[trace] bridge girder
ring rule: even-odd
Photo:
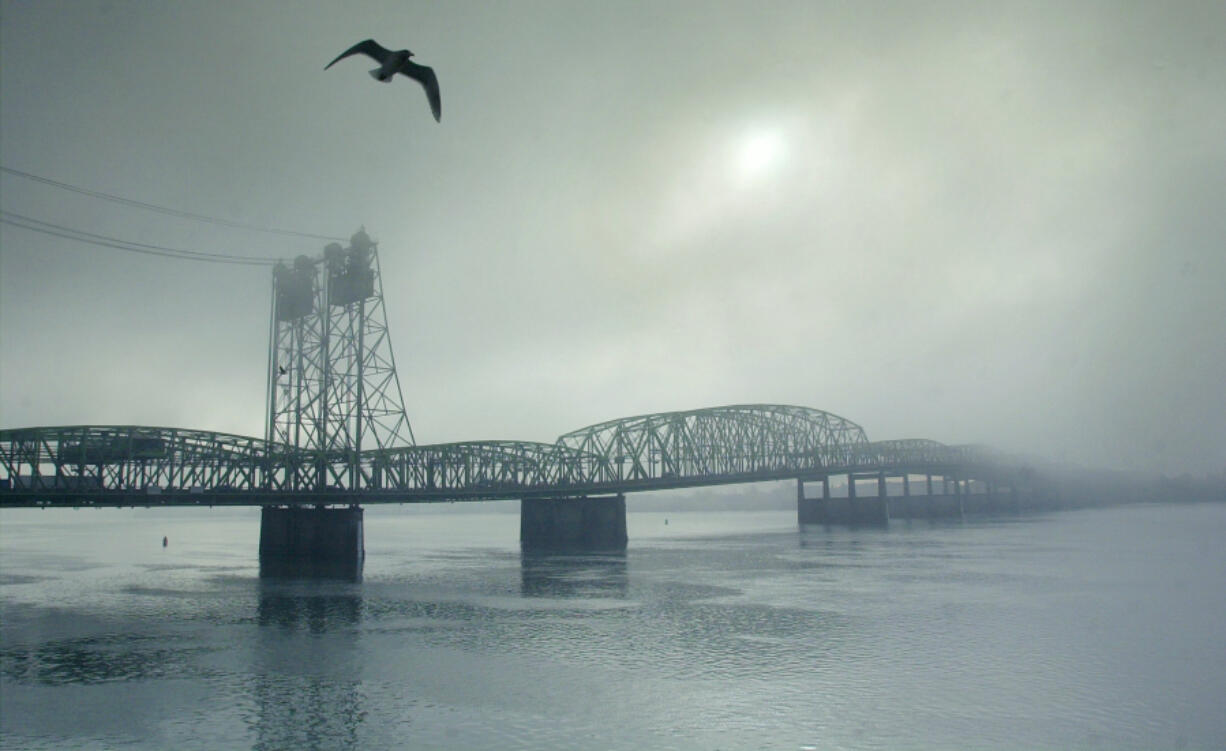
[[[15,488],[38,490],[197,487],[254,487],[262,483],[262,468],[268,466],[268,445],[261,439],[218,432],[144,426],[58,426],[0,430],[0,465]]]
[[[855,448],[869,443],[862,428],[849,420],[821,410],[787,405],[747,404],[642,415],[603,422],[562,435],[556,442],[598,458],[592,482],[648,481],[709,475],[748,475],[810,471],[850,462]]]
[[[555,487],[581,481],[584,467],[592,463],[593,458],[566,446],[528,441],[501,440],[497,441],[474,441],[401,447],[363,453],[363,459],[371,465],[376,487],[382,489],[410,489],[436,492],[483,491],[487,494],[506,493],[528,488]]]
[[[0,430],[0,476],[8,478],[10,493],[0,493],[0,505],[153,505],[183,503],[277,503],[294,497],[301,502],[347,503],[512,498],[609,493],[821,476],[842,473],[922,473],[1005,477],[1019,464],[983,446],[949,446],[925,439],[869,442],[860,426],[834,414],[802,407],[757,404],[652,414],[608,421],[562,435],[554,444],[526,441],[473,441],[376,449],[360,452],[300,448],[227,433],[144,426],[67,426]],[[314,479],[325,473],[342,481],[320,489]],[[339,469],[358,467],[355,484],[343,481],[353,475]]]
[[[911,466],[939,466],[955,460],[957,452],[950,446],[928,439],[894,439],[873,442],[855,448],[853,464],[898,470]]]

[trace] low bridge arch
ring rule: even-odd
[[[363,460],[371,469],[375,489],[420,491],[427,496],[434,494],[449,498],[460,494],[468,498],[503,498],[519,495],[530,489],[549,488],[581,482],[583,468],[594,463],[580,452],[562,445],[528,441],[496,440],[422,445],[364,452]]]
[[[358,453],[305,449],[227,433],[146,426],[68,426],[0,430],[0,483],[12,492],[0,494],[0,505],[72,504],[281,503],[285,502],[370,503],[578,496],[785,479],[813,480],[833,474],[934,474],[1006,478],[1014,462],[984,446],[950,446],[924,439],[869,442],[860,425],[826,411],[789,405],[743,404],[684,411],[649,414],[607,421],[567,433],[552,443],[525,441],[472,441],[378,449]]]
[[[270,458],[269,446],[262,439],[217,432],[160,427],[158,426],[59,426],[0,430],[0,464],[7,472],[12,488],[27,490],[115,490],[181,488],[257,488]]]
[[[929,439],[894,439],[867,443],[857,447],[853,453],[855,458],[853,464],[880,468],[903,469],[912,466],[937,466],[949,462],[957,452],[951,446]]]
[[[698,478],[719,478],[715,481],[732,482],[769,479],[836,466],[846,466],[854,462],[857,448],[869,445],[863,429],[854,422],[825,411],[788,405],[746,404],[684,411],[649,414],[598,423],[560,436],[556,443],[574,450],[596,463],[585,473],[590,483],[659,487],[691,485]]]

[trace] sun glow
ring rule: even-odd
[[[746,135],[740,140],[735,157],[736,166],[740,177],[747,179],[754,179],[768,173],[781,162],[785,151],[784,139],[778,130],[757,130]]]

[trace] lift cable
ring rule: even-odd
[[[285,229],[269,227],[233,221],[156,205],[84,188],[0,165],[0,171],[9,174],[80,194],[132,207],[144,209],[172,216],[224,226],[267,233],[295,236],[322,240],[344,242],[346,238],[336,237]]]
[[[149,255],[183,260],[244,265],[269,266],[277,263],[277,259],[256,257],[178,249],[105,236],[35,219],[11,212],[0,210],[0,222],[24,229],[93,245]]]

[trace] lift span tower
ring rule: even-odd
[[[378,481],[359,459],[365,449],[385,449],[415,445],[414,437],[405,409],[387,326],[377,245],[362,229],[352,236],[348,248],[332,242],[319,257],[298,256],[291,264],[279,263],[274,266],[268,366],[266,442],[295,454],[299,459],[281,464],[286,489],[315,490],[377,486]]]

